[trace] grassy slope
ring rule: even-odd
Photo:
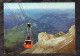
[[[4,35],[4,39],[6,39],[5,43],[4,44],[5,47],[9,48],[14,47],[17,43],[18,42],[22,42],[24,37],[20,31],[16,31],[16,27],[15,27],[11,29],[4,30],[5,34]]]

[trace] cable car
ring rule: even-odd
[[[33,42],[31,32],[31,24],[29,23],[27,23],[27,34],[26,38],[24,42],[24,46],[25,44],[24,48],[32,48],[33,44]]]
[[[33,44],[33,40],[29,39],[26,39],[25,42],[25,48],[32,48]]]

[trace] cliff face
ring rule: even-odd
[[[54,35],[45,33],[43,32],[38,34],[38,42],[36,44],[35,43],[31,49],[23,50],[25,51],[21,52],[21,54],[34,53],[75,53],[75,25],[71,26],[71,27],[68,32],[69,33],[64,34],[63,32],[58,33]]]

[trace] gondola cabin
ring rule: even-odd
[[[32,48],[33,44],[33,41],[31,40],[25,40],[25,44],[24,48]]]

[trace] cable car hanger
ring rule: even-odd
[[[32,48],[33,44],[32,36],[31,31],[31,23],[27,22],[29,23],[25,23],[27,24],[27,34],[26,38],[24,42],[24,48]],[[21,10],[23,15],[25,18],[26,21],[26,17],[22,9],[23,8],[20,4],[19,2],[18,4]]]

